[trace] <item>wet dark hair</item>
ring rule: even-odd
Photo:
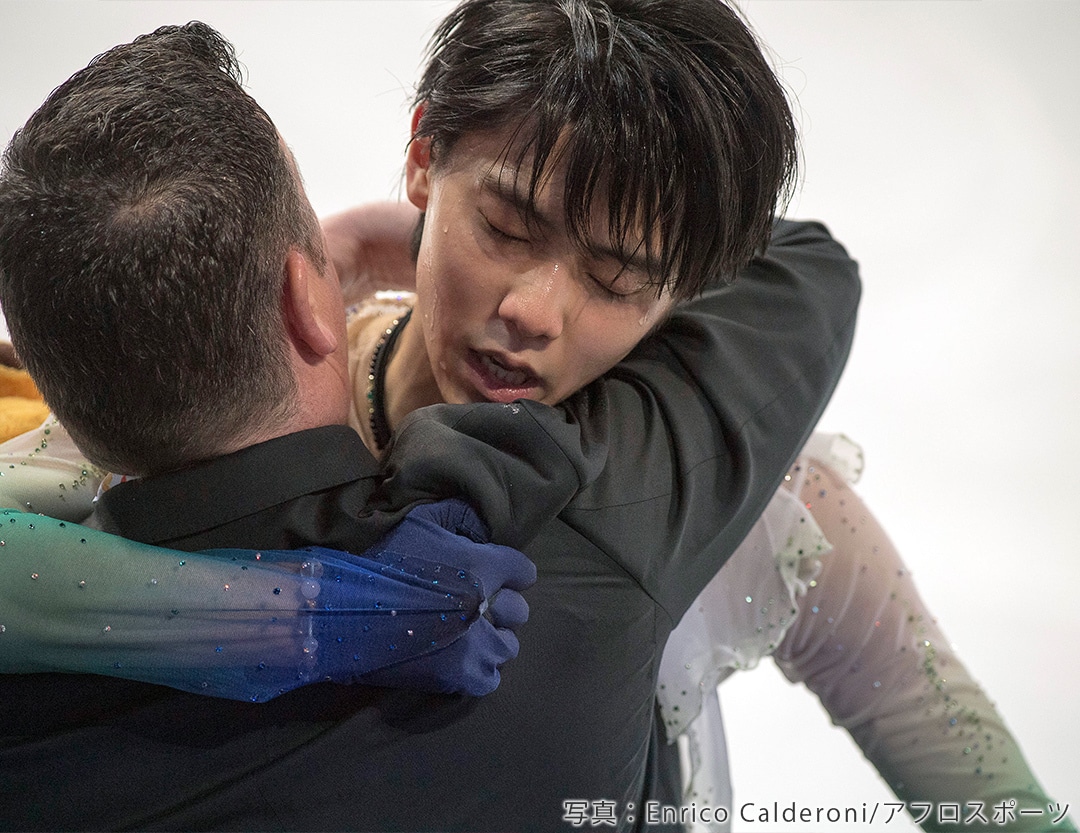
[[[609,233],[626,251],[642,246],[656,283],[681,299],[697,293],[706,282],[729,277],[768,241],[774,215],[790,196],[797,170],[797,136],[786,95],[748,27],[734,10],[718,0],[465,0],[437,27],[415,102],[425,105],[414,136],[430,138],[433,166],[452,151],[460,137],[474,131],[511,130],[507,159],[528,179],[526,190],[530,203],[556,163],[566,164],[565,212],[569,232],[585,247],[592,206],[597,199],[607,197]]]
[[[164,28],[107,51],[55,90],[11,140],[0,168],[0,296],[16,350],[54,411],[90,460],[115,471],[143,474],[172,468],[214,453],[222,444],[284,418],[294,408],[295,390],[281,308],[285,258],[291,245],[323,262],[317,219],[301,192],[293,163],[268,115],[241,88],[242,77],[232,46],[204,23]]]

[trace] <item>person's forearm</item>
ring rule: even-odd
[[[598,383],[569,403],[587,438],[594,429],[603,434],[610,450],[603,473],[583,497],[570,507],[573,521],[606,551],[632,554],[631,566],[676,619],[749,531],[807,438],[838,381],[852,341],[860,287],[857,266],[820,224],[784,223],[777,228],[768,251],[743,270],[731,286],[713,286],[699,298],[678,308],[664,327]],[[663,553],[663,568],[681,579],[677,583],[655,574],[658,553]]]
[[[185,552],[143,544],[49,517],[10,510],[0,511],[5,558],[0,559],[0,634],[0,674],[51,672],[90,673],[161,685],[203,695],[258,703],[314,682],[363,683],[474,695],[487,694],[499,684],[498,666],[517,655],[517,642],[511,631],[528,614],[509,597],[535,579],[535,568],[518,552],[477,542],[437,518],[472,518],[467,507],[445,503],[421,508],[369,551],[356,554],[316,547],[288,551],[231,549]]]
[[[1051,803],[1023,757],[1018,743],[988,697],[965,667],[920,596],[900,555],[859,495],[826,466],[811,458],[800,473],[804,480],[794,484],[834,550],[821,560],[822,570],[799,604],[799,614],[774,656],[788,679],[803,683],[818,696],[834,722],[848,730],[875,768],[926,830],[1076,830],[1068,818],[1054,819],[1046,812]],[[948,822],[953,807],[959,808],[961,824]]]
[[[431,499],[460,497],[475,508],[487,524],[493,541],[521,549],[534,537],[542,525],[554,518],[575,496],[598,476],[608,456],[604,439],[605,425],[598,419],[586,437],[565,410],[523,400],[513,404],[434,405],[412,412],[398,429],[384,459],[383,470],[388,476],[374,493],[368,506],[392,511]]]
[[[6,510],[0,516],[3,522],[5,559],[0,560],[0,589],[5,627],[0,658],[0,673],[56,671],[104,674],[164,684],[194,692],[243,699],[265,699],[301,670],[307,661],[302,644],[302,618],[310,608],[301,563],[311,558],[298,550],[290,566],[269,563],[252,552],[230,559],[153,547],[52,518]],[[263,663],[266,673],[244,680]]]
[[[411,241],[419,216],[417,209],[410,204],[389,202],[358,206],[322,219],[321,223],[326,239],[328,257],[335,266],[347,305],[355,304],[378,290],[414,289],[415,285],[415,265],[411,251]]]
[[[702,296],[677,308],[664,326],[610,372],[555,409],[528,403],[521,419],[501,404],[442,406],[413,414],[408,447],[401,443],[390,449],[389,465],[394,476],[380,495],[390,505],[425,498],[463,494],[491,524],[496,541],[510,529],[508,542],[519,546],[589,483],[588,494],[568,507],[581,531],[605,549],[631,558],[642,582],[657,584],[655,554],[664,553],[668,563],[691,562],[690,583],[663,591],[673,616],[683,609],[748,531],[813,427],[837,383],[852,341],[859,290],[858,267],[822,226],[812,223],[779,223],[769,249],[745,268],[731,286],[712,285]],[[432,467],[432,454],[444,461]],[[457,474],[446,474],[457,460]]]

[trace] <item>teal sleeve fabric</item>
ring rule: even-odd
[[[751,527],[816,421],[840,375],[853,333],[859,285],[856,265],[820,225],[780,223],[768,251],[747,267],[733,285],[717,285],[675,311],[667,325],[610,373],[556,409],[531,403],[436,406],[413,413],[390,449],[387,474],[371,505],[391,508],[443,497],[464,497],[481,514],[497,542],[523,547],[556,513],[621,563],[676,620]],[[306,607],[302,552],[271,564],[240,554],[187,554],[144,546],[44,519],[13,515],[2,518],[10,533],[0,549],[1,672],[56,670],[113,674],[223,696],[257,699],[328,676],[325,669],[312,669],[303,647],[314,622],[331,619]],[[361,639],[375,614],[356,611],[336,620],[338,637]],[[279,669],[273,683],[249,691],[243,687],[262,677],[263,665]],[[163,677],[162,668],[183,669],[181,676]]]
[[[325,680],[349,682],[364,674],[425,656],[459,639],[482,614],[485,588],[472,571],[379,548],[362,557],[319,548],[291,551],[216,550],[188,553],[145,545],[52,518],[6,510],[0,513],[0,671],[7,673],[58,671],[112,675],[214,696],[260,702],[304,684]]]

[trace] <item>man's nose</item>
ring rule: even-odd
[[[561,263],[555,262],[538,266],[515,276],[499,307],[499,315],[513,327],[522,338],[551,340],[560,336],[576,301],[573,278]]]

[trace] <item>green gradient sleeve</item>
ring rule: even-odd
[[[0,510],[0,673],[28,673],[54,671],[103,674],[166,685],[190,692],[259,702],[302,685],[323,680],[352,683],[360,675],[428,655],[458,639],[481,614],[484,592],[469,572],[431,561],[374,550],[359,556],[316,548],[293,551],[214,550],[191,554],[148,546],[47,516]]]

